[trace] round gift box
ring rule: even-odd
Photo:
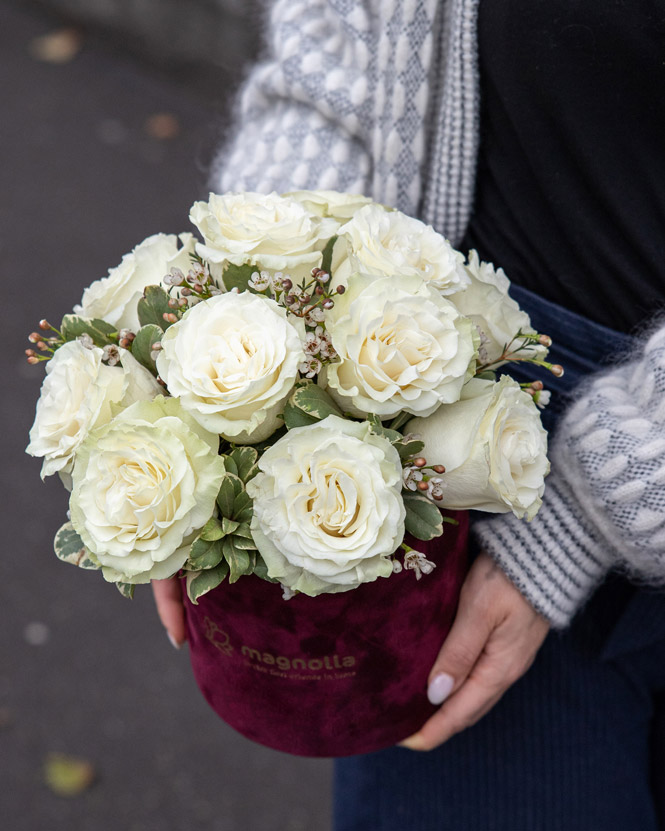
[[[199,599],[198,605],[185,601],[190,657],[196,681],[209,704],[225,722],[248,738],[277,750],[303,756],[344,756],[370,752],[389,747],[417,731],[435,710],[426,697],[427,677],[454,617],[461,586],[467,568],[468,514],[454,513],[459,525],[445,524],[443,536],[427,542],[407,538],[406,542],[437,564],[434,570],[417,581],[414,571],[407,570],[342,593],[311,597],[299,594],[285,602],[280,586],[250,575],[232,585],[226,581]]]

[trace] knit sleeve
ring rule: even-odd
[[[373,0],[273,0],[266,23],[266,59],[252,70],[239,97],[236,115],[226,143],[213,164],[210,186],[217,192],[249,190],[283,192],[300,189],[328,189],[364,194],[414,216],[421,202],[429,130],[428,117],[434,85],[430,83],[440,25],[439,0],[402,0],[386,3]]]
[[[639,357],[582,384],[578,399],[560,423],[551,451],[552,473],[548,479],[542,509],[529,525],[507,515],[477,523],[474,531],[482,546],[490,553],[536,609],[546,616],[555,627],[564,627],[611,567],[620,567],[636,580],[658,586],[665,584],[665,326],[648,339]]]
[[[367,191],[370,174],[370,156],[367,149],[367,131],[372,122],[372,22],[365,3],[339,0],[278,0],[272,4],[267,23],[267,58],[253,69],[240,96],[232,137],[213,164],[211,186],[218,192],[247,190],[283,192],[303,188],[318,188],[363,193]]]

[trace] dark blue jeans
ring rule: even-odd
[[[665,595],[636,588],[615,574],[610,576],[566,632],[549,634],[532,667],[479,723],[458,735],[437,750],[424,754],[398,748],[335,762],[335,831],[618,831],[654,831],[665,828]],[[511,292],[530,315],[535,328],[554,337],[553,361],[564,364],[567,373],[559,384],[549,375],[542,376],[548,387],[560,392],[548,418],[551,429],[571,390],[586,374],[596,371],[630,348],[630,339],[515,287]]]

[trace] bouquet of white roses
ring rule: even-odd
[[[263,195],[252,193],[216,195],[191,207],[190,218],[203,238],[157,234],[140,243],[116,268],[84,290],[81,304],[56,327],[44,321],[30,337],[29,362],[49,360],[27,452],[43,458],[42,477],[58,472],[70,493],[70,520],[56,534],[55,549],[60,559],[101,573],[130,597],[136,584],[185,572],[192,602],[224,581],[251,574],[282,584],[285,597],[347,591],[407,567],[419,578],[435,566],[404,539],[430,540],[443,532],[442,508],[511,511],[530,520],[539,508],[547,471],[546,438],[537,406],[546,400],[541,383],[521,384],[495,371],[508,361],[528,361],[562,372],[545,361],[549,338],[532,331],[528,317],[509,296],[507,276],[471,252],[468,261],[431,227],[363,197],[322,191]]]

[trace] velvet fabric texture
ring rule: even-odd
[[[454,513],[459,525],[444,524],[444,535],[428,542],[406,540],[438,565],[431,573],[416,581],[415,573],[407,570],[340,594],[324,594],[314,598],[300,594],[285,602],[281,587],[250,575],[231,585],[226,581],[200,599],[197,606],[185,600],[190,656],[195,678],[208,703],[223,720],[246,737],[277,750],[303,756],[346,756],[386,748],[415,733],[436,709],[426,698],[428,673],[452,624],[462,583],[467,570],[468,514]]]

